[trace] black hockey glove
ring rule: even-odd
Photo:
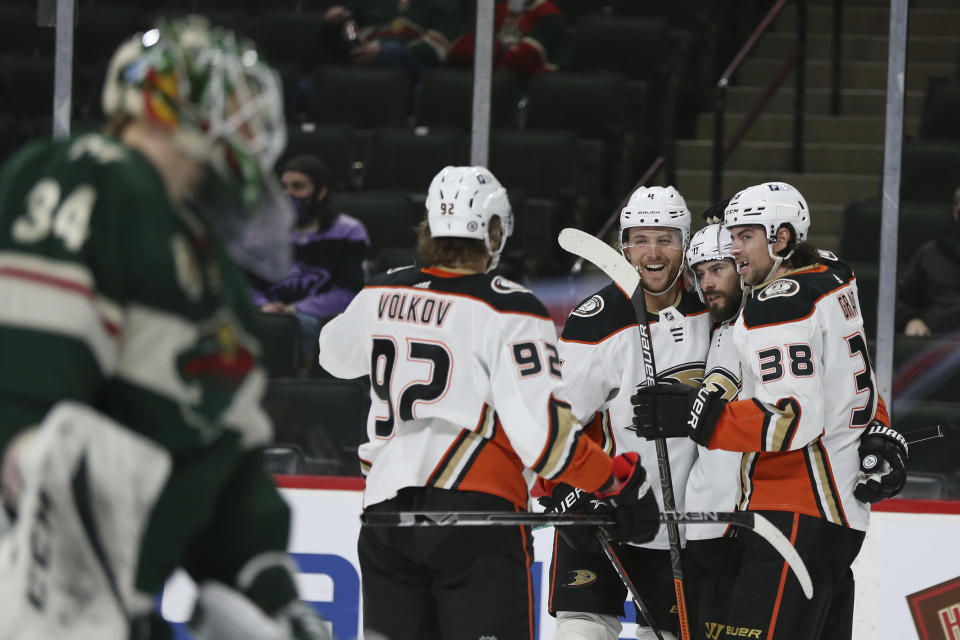
[[[612,512],[612,507],[593,494],[565,483],[560,483],[554,489],[550,497],[543,496],[537,500],[547,512],[556,513],[586,513],[595,514]],[[599,552],[600,550],[595,534],[596,527],[591,525],[582,526],[567,526],[557,527],[560,537],[571,547],[582,551],[593,550]]]
[[[727,404],[727,400],[722,397],[724,392],[716,386],[702,386],[690,395],[690,408],[687,423],[689,437],[701,446],[708,447],[722,413]]]
[[[702,215],[703,218],[707,225],[712,224],[722,223],[724,218],[724,212],[729,203],[730,198],[726,198],[711,205]]]
[[[899,432],[874,420],[861,437],[859,446],[860,464],[859,479],[854,491],[855,497],[862,502],[873,503],[897,495],[905,485],[907,475],[906,466],[908,455],[908,447],[905,439]]]
[[[690,386],[673,382],[660,382],[653,385],[639,385],[635,394],[630,399],[633,406],[633,426],[638,435],[651,440],[662,437],[688,437],[687,423],[690,407],[689,395],[693,390]]]
[[[639,456],[636,452],[629,452],[615,457],[613,465],[613,474],[620,486],[603,494],[603,501],[614,508],[614,515],[618,525],[615,531],[608,531],[612,539],[620,541],[640,544],[652,541],[659,530],[659,509],[644,470],[640,463]]]

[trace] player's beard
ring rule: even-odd
[[[721,298],[717,301],[712,301],[708,303],[708,310],[712,319],[716,322],[723,322],[731,319],[738,309],[742,295],[741,290],[729,290],[725,291],[719,291]]]

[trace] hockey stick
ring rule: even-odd
[[[622,255],[598,238],[577,229],[566,228],[561,231],[558,239],[560,246],[565,250],[589,261],[602,270],[621,290],[630,299],[635,312],[640,338],[644,369],[648,385],[656,384],[656,368],[647,316],[645,296],[637,269]],[[676,523],[667,523],[671,562],[682,640],[691,640],[683,586],[683,576],[680,553],[681,549],[679,529]],[[666,439],[659,437],[655,441],[664,511],[676,511]]]
[[[656,636],[657,640],[664,640],[664,639],[658,628],[654,625],[654,621],[639,592],[627,573],[619,557],[616,553],[610,541],[606,532],[603,528],[595,528],[595,534],[601,547],[619,577],[626,588],[648,626]]]
[[[941,425],[936,425],[932,427],[923,428],[904,433],[903,436],[911,436],[913,437],[906,442],[909,446],[932,439],[936,439],[944,437]]]
[[[361,516],[361,523],[366,526],[393,527],[480,526],[577,526],[590,525],[613,528],[616,524],[614,516],[608,513],[547,513],[491,511],[440,512],[436,511],[364,511]],[[808,570],[793,545],[776,527],[760,514],[751,511],[731,512],[709,512],[661,512],[656,520],[662,523],[706,524],[711,523],[724,523],[752,530],[770,544],[791,567],[804,593],[808,598],[812,597],[813,589]]]

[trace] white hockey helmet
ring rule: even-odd
[[[796,241],[800,242],[806,239],[811,220],[808,205],[801,193],[791,185],[781,182],[767,182],[742,190],[732,197],[724,212],[724,227],[729,228],[740,225],[762,225],[767,235],[768,243],[773,244],[776,240],[777,231],[784,224],[790,224],[796,235]]]
[[[687,263],[690,268],[702,262],[726,259],[735,260],[732,251],[732,237],[730,231],[720,224],[710,224],[697,232],[692,238],[686,253]]]
[[[693,273],[693,280],[695,288],[702,302],[706,302],[699,281],[693,268],[699,263],[727,259],[736,262],[732,252],[732,237],[730,231],[721,224],[714,223],[700,229],[692,238],[686,253],[687,264]]]
[[[483,241],[492,259],[489,269],[495,268],[507,238],[513,232],[513,217],[506,191],[488,169],[480,166],[447,166],[434,177],[429,187],[426,200],[427,219],[432,238],[453,237],[476,239]],[[491,218],[499,217],[502,231],[498,245],[493,246],[489,233]]]
[[[621,210],[620,215],[619,244],[623,250],[626,230],[635,227],[664,227],[677,229],[681,232],[683,248],[687,247],[690,237],[691,215],[683,197],[673,186],[655,186],[651,187],[639,187],[632,193],[626,205]]]

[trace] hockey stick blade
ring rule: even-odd
[[[615,520],[611,514],[602,515],[571,513],[566,514],[519,512],[441,512],[415,511],[381,512],[364,512],[361,516],[361,522],[367,526],[414,527],[459,526],[562,526],[589,525],[610,527],[615,525]],[[789,564],[807,599],[812,597],[813,589],[808,570],[794,547],[782,533],[761,515],[751,512],[662,512],[658,519],[661,523],[702,524],[720,522],[751,529],[767,541]]]
[[[558,242],[563,249],[590,262],[602,270],[606,275],[612,279],[628,298],[632,297],[640,283],[640,278],[637,271],[621,254],[601,240],[583,231],[573,228],[563,228],[558,237]]]

